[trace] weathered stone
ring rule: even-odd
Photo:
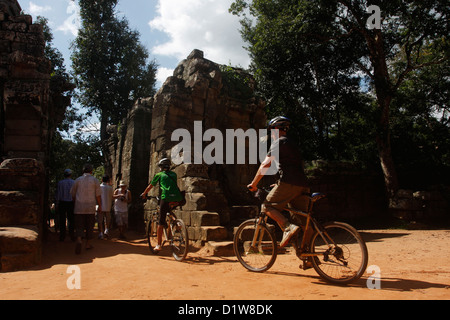
[[[14,227],[0,227],[0,272],[8,272],[28,268],[33,266],[40,262],[41,252],[39,234],[36,227],[22,226],[18,226]]]
[[[14,227],[0,227],[0,252],[3,254],[26,253],[30,252],[34,252],[38,244],[39,235],[37,227],[23,226],[16,226]]]
[[[194,227],[207,226],[216,226],[220,225],[220,219],[219,214],[215,212],[203,211],[193,211],[191,212],[190,213],[190,225]]]
[[[226,240],[228,237],[228,233],[226,228],[221,226],[203,226],[201,227],[189,227],[188,230],[189,235],[190,239],[196,240],[207,241],[219,241]]]
[[[59,76],[50,77],[51,63],[44,55],[45,44],[42,25],[33,25],[31,15],[22,15],[19,3],[15,0],[0,0],[0,81],[1,85],[0,128],[0,260],[2,271],[14,270],[26,267],[39,262],[41,242],[37,230],[43,231],[44,209],[47,205],[48,187],[47,170],[43,166],[48,163],[51,137],[58,124],[64,117],[66,108],[70,103],[70,97],[66,95],[67,91],[73,90],[74,86]],[[16,225],[23,226],[14,230],[6,228]],[[24,232],[32,232],[29,234],[24,236]]]
[[[148,122],[144,124],[141,118],[127,119],[126,126],[122,125],[124,131],[129,130],[130,121],[138,121],[151,128],[148,174],[149,181],[159,170],[157,163],[163,157],[171,157],[171,149],[181,141],[172,141],[172,133],[177,129],[185,129],[191,134],[191,142],[194,142],[194,121],[201,121],[203,131],[213,128],[218,129],[225,134],[226,129],[264,128],[266,120],[263,101],[250,96],[245,99],[236,99],[239,95],[235,91],[240,89],[228,87],[219,65],[204,58],[202,50],[193,50],[187,58],[179,63],[172,76],[168,78],[153,99],[151,125]],[[249,181],[257,169],[257,165],[250,165],[253,169],[242,169],[248,165],[189,163],[183,163],[172,168],[177,175],[180,189],[186,191],[186,202],[181,211],[177,211],[177,216],[181,217],[190,228],[190,237],[195,240],[202,239],[202,241],[216,233],[225,232],[214,229],[213,225],[220,226],[230,221],[229,202],[240,201],[243,197],[240,190],[235,188],[236,182]],[[116,175],[126,175],[135,169],[124,165],[129,157],[123,152],[117,156],[117,150],[121,143],[110,144],[115,149],[114,153],[121,164],[115,165]],[[137,144],[127,139],[121,148],[130,154],[137,148]],[[151,211],[157,209],[154,202],[146,202],[145,211]],[[184,159],[194,161],[195,150],[191,149],[192,159]],[[210,229],[202,229],[205,225],[209,225]],[[207,143],[201,142],[203,148]],[[245,89],[252,91],[253,87]],[[156,189],[152,194],[158,194]],[[121,136],[127,136],[124,132]]]
[[[205,245],[205,246],[202,253],[206,255],[224,257],[231,256],[235,256],[234,248],[233,245],[233,241],[208,241]]]

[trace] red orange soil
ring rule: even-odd
[[[346,286],[333,286],[322,281],[313,269],[304,271],[299,268],[299,261],[294,254],[279,255],[273,267],[267,272],[260,274],[246,271],[234,257],[218,257],[207,254],[205,250],[190,253],[186,261],[181,263],[174,261],[167,246],[158,256],[150,254],[143,238],[136,235],[127,241],[111,240],[93,240],[94,249],[87,251],[83,250],[81,255],[74,255],[74,244],[68,240],[61,244],[53,234],[45,245],[42,264],[26,271],[0,273],[0,299],[124,299],[219,300],[223,299],[264,300],[334,299],[450,299],[450,230],[367,230],[362,233],[369,249],[369,265],[377,265],[381,273],[381,289],[367,289],[367,274],[354,284]],[[67,272],[70,265],[79,266],[81,289],[68,290],[67,281],[71,274]]]

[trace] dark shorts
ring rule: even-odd
[[[76,236],[79,237],[83,237],[85,231],[86,240],[89,240],[93,238],[93,231],[95,224],[95,214],[75,214],[75,224]]]
[[[307,187],[297,186],[285,183],[278,183],[270,192],[267,196],[265,201],[263,204],[263,212],[267,207],[271,207],[281,211],[287,207],[288,205],[294,209],[305,211],[308,209],[309,203],[309,198],[310,188]]]
[[[170,211],[170,202],[164,201],[166,200],[161,200],[160,203],[160,212],[158,224],[167,227],[166,219],[168,211],[169,213]]]

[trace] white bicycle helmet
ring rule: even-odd
[[[164,158],[160,160],[158,164],[159,167],[165,169],[170,168],[171,164],[171,162],[168,158]]]

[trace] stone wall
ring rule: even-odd
[[[172,76],[168,78],[154,98],[152,125],[149,177],[153,177],[159,170],[157,163],[163,157],[170,157],[171,149],[180,141],[171,141],[171,136],[175,129],[185,129],[189,131],[193,142],[201,143],[202,151],[209,143],[200,141],[194,136],[200,131],[200,138],[207,129],[219,129],[225,138],[225,129],[255,129],[264,128],[266,121],[264,102],[253,95],[252,78],[238,69],[229,70],[242,80],[239,85],[231,86],[221,66],[204,58],[202,50],[194,50],[187,58],[179,63]],[[223,226],[230,222],[230,208],[245,191],[245,186],[257,170],[258,165],[215,164],[207,165],[203,162],[187,164],[186,162],[174,168],[178,176],[180,189],[185,190],[187,202],[180,213],[187,224],[191,239],[203,241],[226,239],[228,236],[227,231]],[[146,204],[146,210],[154,209],[155,203]],[[192,155],[195,150],[191,144]],[[190,162],[195,162],[193,156]]]
[[[306,171],[310,180],[312,192],[320,192],[326,194],[326,198],[320,201],[316,204],[315,211],[316,215],[327,220],[341,220],[356,219],[375,217],[382,218],[386,216],[387,212],[387,201],[385,193],[384,181],[381,172],[374,172],[364,169],[356,163],[352,162],[324,161],[314,161],[307,167]]]
[[[239,85],[231,86],[223,73],[223,67],[204,58],[202,51],[194,50],[187,58],[179,63],[172,76],[168,78],[154,97],[146,102],[146,115],[132,116],[139,109],[134,108],[119,127],[111,128],[110,146],[113,154],[113,168],[114,176],[129,181],[129,187],[135,197],[131,207],[137,209],[130,213],[131,220],[136,222],[135,227],[142,226],[141,221],[143,203],[138,197],[155,174],[159,172],[158,161],[164,157],[170,157],[171,148],[179,142],[171,140],[172,133],[177,129],[186,129],[194,135],[194,121],[201,121],[201,134],[211,128],[218,129],[225,135],[225,129],[235,129],[264,128],[266,121],[263,101],[253,95],[253,78],[238,69],[229,69],[245,80]],[[182,164],[173,168],[178,177],[178,186],[187,192],[187,203],[179,213],[187,223],[191,238],[204,241],[214,238],[227,238],[227,230],[222,226],[230,222],[230,207],[239,202],[247,202],[243,198],[248,198],[245,187],[257,170],[258,165],[208,165],[200,164]],[[145,206],[146,213],[156,208],[156,201],[149,201]],[[155,188],[151,195],[157,195],[159,188]],[[136,140],[136,127],[140,133]],[[201,147],[207,146],[206,141]]]
[[[429,221],[435,219],[450,218],[450,187],[442,186],[432,186],[427,190],[417,190],[417,191],[405,189],[400,189],[394,198],[390,200],[389,207],[394,216],[407,221]]]
[[[111,155],[112,155],[112,179],[115,188],[119,185],[119,181],[123,180],[127,183],[132,195],[133,201],[129,208],[129,226],[134,229],[139,230],[143,230],[143,206],[144,202],[139,199],[139,195],[147,187],[148,179],[150,155],[150,139],[152,115],[153,98],[138,100],[133,108],[119,126],[111,126],[107,129],[110,136],[108,141]]]
[[[0,0],[0,271],[7,271],[24,268],[37,263],[40,259],[41,240],[44,231],[43,224],[48,195],[48,181],[47,166],[52,134],[57,124],[64,116],[65,108],[70,102],[70,98],[63,93],[74,88],[65,81],[57,77],[51,78],[51,62],[44,57],[45,44],[42,25],[33,23],[31,16],[20,14],[21,8],[17,0]]]

